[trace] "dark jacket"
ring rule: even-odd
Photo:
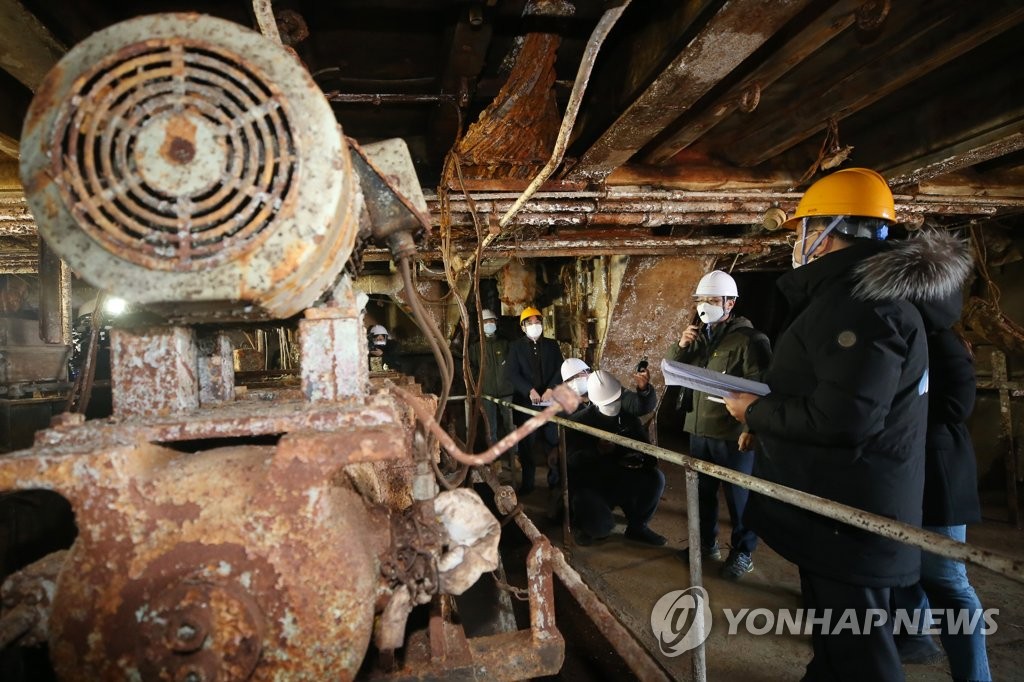
[[[764,378],[772,392],[747,408],[748,425],[758,436],[760,447],[753,471],[756,476],[883,516],[917,525],[921,520],[927,404],[927,348],[922,316],[908,298],[940,298],[959,288],[969,269],[959,268],[951,255],[928,240],[952,239],[927,234],[904,243],[861,242],[822,257],[779,278],[778,285],[790,305],[789,323],[776,342],[773,361]],[[753,492],[744,519],[772,548],[804,570],[836,580],[873,587],[913,584],[919,577],[919,550]],[[901,268],[890,268],[882,277],[858,268],[874,256],[896,251],[906,258]]]
[[[935,303],[918,305],[928,334],[929,370],[929,399],[923,515],[922,524],[932,526],[951,526],[979,522],[981,517],[977,483],[977,469],[974,448],[965,422],[973,410],[976,396],[976,380],[973,359],[961,340],[951,328],[961,314],[962,294],[957,291],[954,295]]]
[[[712,327],[710,339],[705,325],[696,339],[685,348],[680,348],[677,342],[673,343],[666,354],[668,359],[685,363],[739,377],[760,381],[771,360],[770,342],[764,334],[755,330],[747,317],[736,316]],[[735,442],[745,428],[729,414],[724,404],[707,399],[707,394],[694,391],[684,423],[684,430],[693,435]]]
[[[506,375],[506,368],[510,342],[506,339],[497,335],[490,337],[483,337],[473,343],[470,347],[470,363],[474,379],[479,375],[481,363],[481,348],[483,348],[484,371],[480,389],[483,394],[507,399],[513,392],[512,384]]]
[[[931,296],[926,300],[912,296],[922,317],[927,337],[929,361],[929,401],[926,440],[925,478],[922,524],[934,526],[953,526],[981,521],[977,483],[977,471],[973,445],[965,423],[973,409],[976,396],[976,381],[973,361],[967,349],[951,328],[961,316],[963,298],[959,288],[946,297]],[[890,275],[908,267],[902,251],[887,252],[862,264],[859,269],[868,280],[882,283],[878,289],[888,295],[908,295],[908,286]],[[942,253],[966,273],[971,267],[970,255],[957,240],[928,241],[929,254],[933,259],[936,253]],[[911,289],[927,288],[927,282],[918,281]]]
[[[553,388],[561,382],[560,368],[563,361],[563,357],[557,342],[547,337],[541,337],[535,342],[524,336],[510,343],[506,367],[506,378],[513,386],[513,402],[518,405],[531,406],[530,393],[532,388],[542,395],[549,388]],[[539,359],[540,367],[539,381],[534,381],[532,359],[535,353]]]
[[[566,429],[566,447],[570,486],[575,489],[586,487],[604,488],[617,482],[617,475],[622,466],[635,466],[656,467],[657,459],[649,455],[638,453],[618,444],[610,452],[602,453],[597,449],[601,438],[572,429]],[[618,435],[647,443],[649,439],[646,430],[638,417],[622,411],[615,417],[603,415],[595,405],[590,404],[569,417],[572,421]]]

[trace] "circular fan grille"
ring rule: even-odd
[[[236,257],[257,245],[281,211],[290,211],[297,187],[297,154],[287,103],[270,82],[235,54],[184,39],[151,40],[124,48],[76,79],[54,127],[54,179],[80,227],[107,249],[132,263],[163,270],[199,270]]]

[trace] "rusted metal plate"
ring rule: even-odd
[[[369,370],[367,360],[367,342],[365,330],[357,316],[342,316],[333,308],[320,308],[306,310],[306,319],[299,321],[299,334],[302,351],[301,375],[303,392],[306,398],[312,402],[332,401],[362,397],[366,395],[368,388]]]
[[[654,358],[662,356],[673,339],[677,340],[695,312],[692,295],[698,281],[713,266],[714,258],[679,257],[660,258],[630,257],[623,273],[621,286],[613,304],[600,352],[600,366],[614,374],[629,386],[637,362],[645,355]],[[651,381],[657,386],[663,384],[658,362],[650,362]]]

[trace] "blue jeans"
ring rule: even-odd
[[[714,546],[718,533],[719,504],[717,495],[719,487],[723,489],[732,526],[731,546],[734,550],[750,555],[754,550],[758,541],[754,532],[745,526],[743,520],[744,511],[749,497],[749,490],[741,486],[727,483],[701,472],[698,476],[698,487],[701,545]],[[752,472],[755,456],[753,451],[740,452],[736,440],[724,440],[699,436],[690,434],[690,453],[693,457],[748,474]]]
[[[940,639],[948,657],[951,674],[954,679],[988,682],[991,678],[985,645],[985,636],[982,630],[985,622],[981,614],[982,606],[967,576],[965,563],[922,551],[920,584],[909,588],[900,588],[897,595],[897,607],[909,609],[930,609],[945,612],[937,625],[941,628]],[[977,616],[977,625],[971,634],[962,633],[952,634],[947,631],[946,610],[961,610],[971,611],[970,622]],[[944,535],[963,543],[966,537],[966,525],[953,526],[924,526],[926,530]]]

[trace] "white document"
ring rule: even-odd
[[[721,398],[725,397],[732,393],[742,392],[762,396],[770,394],[770,388],[767,384],[738,377],[679,362],[663,359],[661,364],[661,368],[667,385],[683,386],[704,393]]]

